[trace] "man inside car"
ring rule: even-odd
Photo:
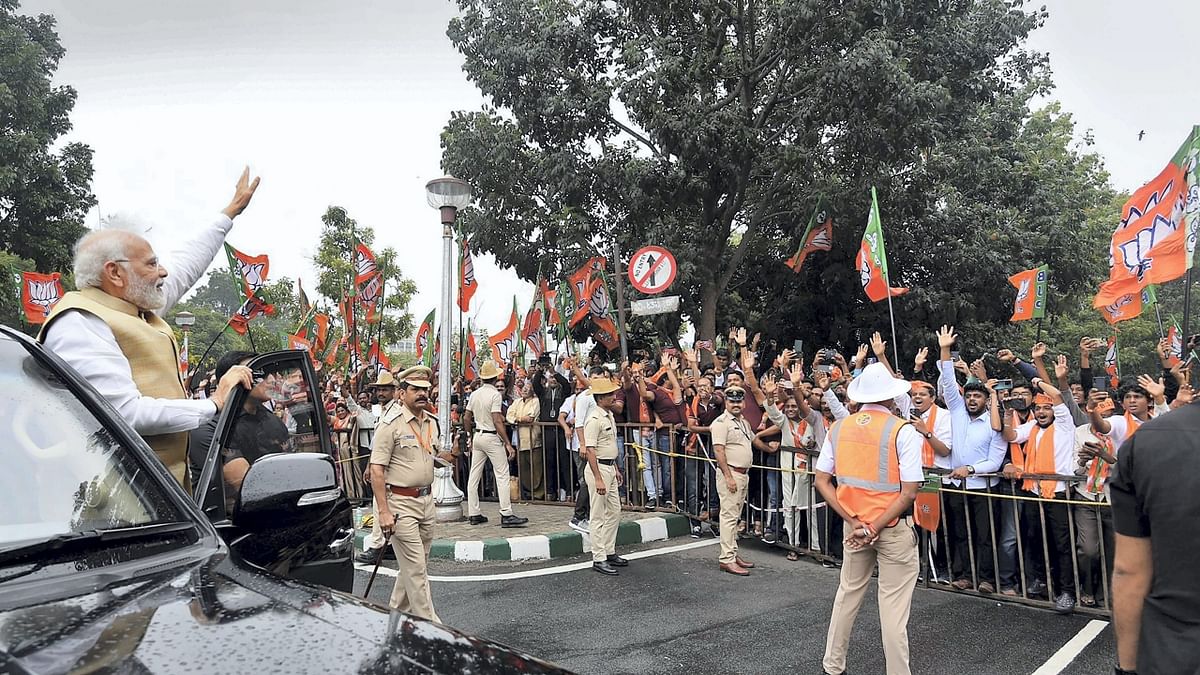
[[[239,491],[243,480],[251,465],[264,455],[292,451],[291,437],[285,425],[267,404],[271,399],[272,386],[278,379],[273,374],[256,379],[239,412],[228,439],[221,449],[220,458],[222,475],[227,487],[227,502],[232,503]],[[217,422],[215,418],[191,432],[188,455],[193,481],[199,479]],[[256,355],[250,352],[237,351],[224,354],[216,364],[216,379],[219,380],[235,366],[245,367]]]

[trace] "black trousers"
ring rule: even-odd
[[[968,490],[971,494],[944,492],[945,505],[949,516],[952,548],[951,571],[953,579],[971,579],[974,571],[976,584],[985,581],[996,583],[993,549],[994,536],[993,517],[989,510],[987,489]],[[972,553],[974,557],[975,569],[971,569]]]
[[[1061,502],[1067,500],[1068,492],[1056,492],[1052,501],[1039,502],[1028,500],[1020,500],[1020,535],[1022,539],[1027,567],[1034,579],[1052,581],[1051,597],[1064,592],[1075,595],[1074,570],[1072,560],[1073,542],[1071,538],[1069,506]],[[1032,498],[1038,496],[1020,489],[1018,495]],[[1048,558],[1051,568],[1048,577],[1045,563]],[[1045,528],[1042,527],[1042,512],[1045,519]]]

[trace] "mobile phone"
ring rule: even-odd
[[[816,370],[830,375],[833,371],[834,366],[826,364],[816,366]]]
[[[1013,384],[1011,379],[1003,379],[1001,380],[997,380],[993,388],[996,391],[1005,391],[1013,389]]]
[[[1092,388],[1096,390],[1106,391],[1108,388],[1108,378],[1105,376],[1093,376]]]
[[[960,351],[955,350],[950,352],[952,361],[957,361],[961,360],[961,356]]]
[[[796,339],[793,344],[792,350],[797,356],[802,355],[803,351],[803,339]]]
[[[867,364],[869,365],[873,364],[878,363],[878,359],[874,357],[871,357],[867,359]]]

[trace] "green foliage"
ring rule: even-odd
[[[416,290],[415,282],[404,277],[396,262],[396,251],[390,247],[377,251],[372,245],[375,238],[373,228],[358,225],[342,207],[330,206],[322,217],[323,224],[318,249],[314,260],[319,272],[317,291],[331,301],[331,306],[336,308],[339,299],[354,287],[354,252],[358,242],[364,243],[375,253],[377,264],[385,279],[385,289],[382,301],[383,317],[381,326],[367,326],[366,314],[360,303],[355,303],[359,339],[362,344],[364,356],[369,346],[368,328],[372,339],[379,330],[384,345],[394,345],[414,332],[413,316],[408,312],[409,301]],[[339,321],[340,317],[332,316]]]
[[[465,58],[465,71],[492,103],[480,111],[454,113],[442,133],[443,165],[475,187],[476,205],[460,217],[475,246],[530,281],[540,269],[560,278],[616,238],[625,252],[650,242],[674,251],[680,269],[674,287],[700,338],[712,338],[727,325],[744,323],[816,343],[858,344],[862,330],[887,326],[887,307],[866,302],[854,263],[873,185],[878,188],[894,283],[914,290],[896,303],[901,341],[907,350],[939,322],[956,322],[969,332],[1011,334],[1006,276],[1039,263],[1052,265],[1052,294],[1073,298],[1094,288],[1112,219],[1110,190],[1100,160],[1072,143],[1073,122],[1054,106],[1032,113],[1028,102],[1050,88],[1044,58],[1022,44],[1046,14],[1000,0],[967,3],[823,2],[796,0],[754,3],[702,0],[691,3],[608,3],[595,0],[458,0],[462,13],[447,32]],[[812,255],[799,276],[783,266],[820,195],[836,216],[834,250]],[[678,321],[655,327],[666,343],[679,329]]]
[[[68,143],[56,151],[52,147],[71,127],[69,116],[77,95],[71,86],[51,84],[55,71],[65,52],[54,29],[55,19],[49,15],[29,16],[17,15],[19,4],[16,0],[1,0],[0,5],[0,116],[3,120],[3,131],[0,135],[0,249],[32,262],[37,272],[69,272],[73,245],[86,231],[83,218],[96,201],[89,186],[93,175],[92,150],[82,143]]]

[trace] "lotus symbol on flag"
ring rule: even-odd
[[[1154,247],[1156,236],[1155,226],[1142,229],[1138,232],[1135,238],[1119,246],[1122,257],[1122,262],[1130,274],[1135,274],[1140,281],[1144,278],[1145,274],[1152,266],[1154,260],[1143,257]]]
[[[860,279],[863,289],[867,288],[871,281],[872,273],[869,258],[868,256],[862,256],[862,264],[860,270]]]
[[[470,286],[475,284],[475,278],[473,266],[473,260],[471,257],[467,257],[463,263],[463,284],[466,286]]]
[[[508,339],[500,342],[495,343],[498,358],[496,360],[504,363],[508,362],[510,356],[511,348]]]
[[[59,301],[58,284],[54,281],[39,281],[29,280],[29,297],[32,303],[41,307],[45,315],[49,315],[50,309]]]
[[[1021,281],[1022,282],[1018,291],[1017,301],[1018,303],[1024,300],[1029,296],[1031,284],[1030,279],[1026,278]]]
[[[598,283],[594,292],[590,300],[590,313],[596,316],[603,317],[608,315],[609,307],[609,300],[604,283]]]
[[[361,250],[356,252],[355,266],[356,270],[356,277],[361,278],[371,275],[376,271],[376,264],[374,260],[367,257]]]
[[[1134,298],[1133,294],[1125,294],[1119,298],[1116,302],[1105,307],[1105,309],[1113,318],[1120,316],[1121,312],[1121,308],[1133,302]]]
[[[815,232],[811,240],[810,247],[814,249],[828,251],[832,249],[832,240],[828,230],[823,229],[819,231]]]
[[[241,270],[244,278],[249,288],[256,292],[265,285],[264,270],[265,265],[262,263],[256,263],[252,264],[243,264]]]

